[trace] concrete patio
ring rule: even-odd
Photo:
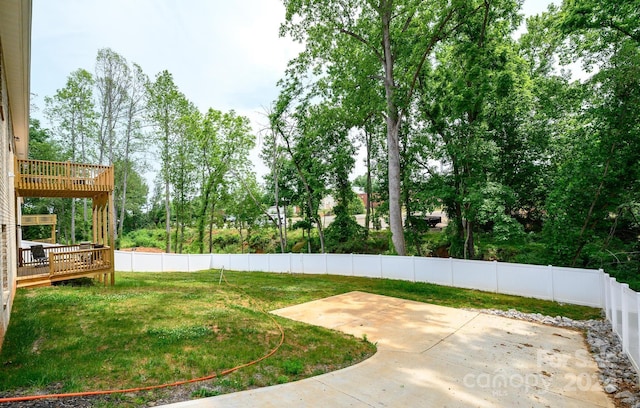
[[[198,407],[381,407],[614,407],[613,402],[606,394],[598,380],[598,368],[587,350],[581,332],[479,313],[360,292],[353,292],[278,310],[273,312],[280,316],[345,332],[377,344],[378,351],[372,358],[354,366],[297,382],[168,405],[175,408]]]

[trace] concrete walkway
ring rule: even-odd
[[[199,407],[498,407],[614,407],[612,400],[607,396],[598,380],[598,369],[587,350],[580,332],[462,310],[359,292],[353,292],[275,311],[280,316],[349,333],[360,338],[365,335],[371,341],[377,343],[378,351],[373,357],[357,365],[302,381],[169,405],[174,408]]]

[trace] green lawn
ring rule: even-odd
[[[18,290],[10,324],[0,357],[0,393],[4,395],[44,392],[69,392],[104,389],[121,389],[172,382],[216,373],[261,357],[274,348],[280,340],[280,332],[270,317],[262,312],[356,290],[456,307],[515,309],[555,316],[561,315],[577,319],[600,318],[600,310],[525,298],[401,281],[334,276],[228,272],[221,284],[219,271],[193,273],[117,273],[115,287],[89,286],[65,286]],[[375,352],[375,346],[361,339],[276,317],[285,330],[285,343],[272,357],[227,376],[193,386],[186,398],[213,395],[296,380],[355,364]],[[135,406],[163,398],[170,391],[161,390],[136,394],[118,395],[100,400],[103,406]]]

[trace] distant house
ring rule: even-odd
[[[363,203],[365,208],[367,208],[369,200],[368,199],[365,189],[364,189],[360,187],[354,187],[353,190],[361,200]],[[372,208],[376,208],[380,205],[380,201],[372,201]],[[373,193],[371,197],[375,198],[375,193]]]
[[[327,212],[332,211],[336,204],[336,201],[333,196],[325,196],[321,201],[319,208],[320,211]]]
[[[286,215],[285,208],[282,206],[278,207],[274,206],[272,206],[267,209],[267,214],[268,212],[269,216],[275,220],[278,218],[278,211],[280,215],[280,223],[282,224],[286,223]]]

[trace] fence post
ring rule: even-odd
[[[415,284],[416,280],[416,273],[415,260],[415,256],[412,255],[412,261],[413,277],[413,281]]]
[[[622,332],[621,334],[623,352],[624,351],[627,355],[629,351],[629,308],[627,303],[625,294],[625,290],[629,288],[629,284],[624,283],[620,285],[621,306],[622,312]]]
[[[548,265],[549,277],[549,288],[552,302],[556,300],[555,293],[554,271],[554,270],[552,265]]]
[[[601,286],[600,290],[601,294],[601,307],[605,308],[606,302],[606,295],[604,279],[605,279],[604,275],[604,271],[601,267],[599,270],[600,276],[600,286]]]
[[[636,293],[636,313],[638,325],[636,326],[640,329],[640,293]],[[640,355],[635,355],[637,356],[632,356],[633,360],[635,360],[636,364],[640,364]],[[640,336],[638,336],[638,349],[640,352]],[[640,384],[640,378],[638,381],[639,381]]]
[[[324,257],[325,275],[328,274],[327,256],[327,255],[326,251],[324,254]]]
[[[382,259],[382,254],[380,254],[378,255],[379,259],[379,264],[380,278],[381,278],[385,277],[383,276]]]
[[[605,314],[607,320],[611,321],[610,296],[610,291],[609,275],[604,272],[602,276],[603,294],[603,307]]]
[[[354,276],[354,256],[352,252],[351,255],[351,276]]]
[[[497,260],[492,261],[494,262],[495,280],[495,292],[498,293],[499,293],[499,287],[498,268],[498,264]]]
[[[449,257],[450,275],[450,286],[454,287],[454,271],[453,258],[451,257]]]
[[[606,282],[606,278],[607,276],[602,269],[600,269],[601,273],[600,277],[601,285],[601,289],[602,295],[601,293],[602,301],[602,308],[605,314],[605,318],[608,319],[609,317],[608,310],[608,296]]]
[[[614,333],[621,334],[617,332],[617,306],[615,286],[616,281],[615,278],[611,277],[610,280],[611,307],[611,322]]]
[[[161,268],[160,266],[161,272],[165,272],[164,263],[165,265],[165,253],[162,253],[161,256]]]

